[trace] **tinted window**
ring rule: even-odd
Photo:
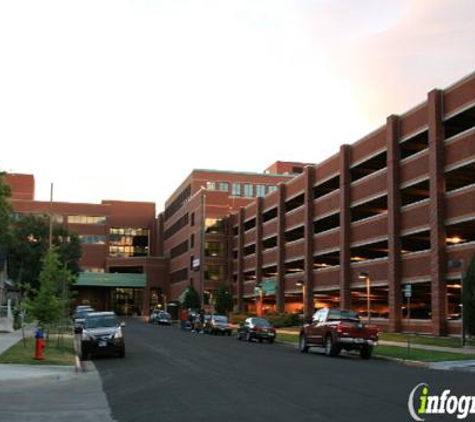
[[[356,321],[360,321],[360,320],[359,316],[354,312],[348,311],[341,310],[343,311],[335,310],[330,310],[328,320],[341,320]]]
[[[97,316],[90,316],[86,318],[85,323],[85,327],[88,328],[111,327],[116,327],[119,325],[117,317],[114,315],[99,315]]]
[[[265,327],[271,326],[267,320],[263,319],[262,319],[257,318],[253,320],[253,323],[258,326]]]

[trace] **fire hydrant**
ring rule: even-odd
[[[35,355],[34,359],[37,360],[42,360],[44,359],[43,354],[44,346],[44,336],[43,332],[39,327],[36,331],[35,336],[36,342]]]

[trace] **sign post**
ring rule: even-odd
[[[410,306],[412,294],[412,285],[410,284],[406,284],[404,288],[404,293],[405,297],[407,300],[407,359],[409,359],[410,353]]]

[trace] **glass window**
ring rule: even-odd
[[[209,190],[216,190],[216,183],[214,182],[207,182],[206,185],[206,189]]]
[[[224,192],[228,192],[229,188],[229,184],[226,182],[223,182],[219,183],[219,190]]]
[[[82,224],[101,225],[105,225],[106,223],[106,217],[104,216],[94,216],[74,215],[69,215],[67,221],[71,224]]]
[[[268,191],[269,193],[273,192],[277,190],[277,187],[272,185],[268,186]]]
[[[233,183],[232,186],[232,195],[235,196],[241,196],[241,185],[238,183]]]
[[[149,248],[149,229],[118,228],[110,228],[109,247],[109,255],[119,257],[129,257],[148,256]]]
[[[212,257],[223,257],[224,255],[224,244],[221,242],[205,242],[205,256]]]
[[[266,192],[266,188],[265,185],[256,185],[256,195],[257,197],[261,197],[265,196]]]
[[[216,265],[205,265],[204,269],[205,273],[205,277],[207,280],[216,281],[223,281],[225,275],[224,266]]]
[[[223,219],[209,218],[205,218],[205,223],[206,233],[223,233],[224,231],[224,223]]]
[[[244,187],[244,196],[247,197],[253,197],[253,185],[251,184],[245,184]]]

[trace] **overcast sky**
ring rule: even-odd
[[[383,124],[387,115],[403,112],[423,101],[431,88],[443,88],[475,70],[475,2],[471,0],[215,0],[71,1],[5,0],[0,2],[0,169],[11,172],[35,174],[38,200],[48,199],[50,181],[55,183],[55,200],[75,202],[98,202],[102,199],[155,201],[160,211],[165,200],[193,168],[261,171],[277,160],[319,162],[338,151],[340,143],[351,143]]]

